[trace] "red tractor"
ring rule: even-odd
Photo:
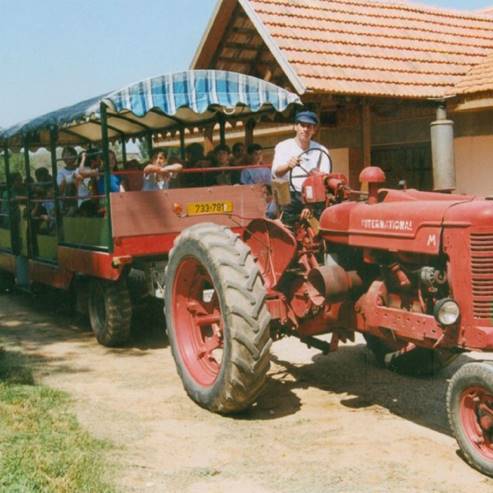
[[[318,218],[302,220],[288,226],[277,220],[253,219],[240,237],[225,226],[209,223],[197,224],[183,231],[176,240],[167,265],[165,301],[168,331],[177,368],[187,393],[198,404],[212,411],[225,414],[241,411],[255,401],[265,382],[270,360],[269,352],[272,341],[289,334],[325,352],[335,351],[339,343],[354,339],[356,331],[362,333],[378,361],[393,370],[416,375],[431,374],[446,365],[462,351],[493,351],[493,202],[472,196],[379,188],[385,180],[383,170],[368,166],[359,177],[368,187],[368,193],[351,190],[344,175],[313,172],[305,177],[302,194],[306,208],[323,210]],[[493,477],[493,367],[483,361],[464,365],[455,373],[448,388],[447,406],[450,423],[466,461],[484,473]],[[315,337],[331,333],[330,343]]]

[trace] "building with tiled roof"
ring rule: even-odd
[[[391,184],[404,177],[414,186],[432,188],[429,123],[434,120],[437,101],[446,101],[449,118],[454,119],[458,190],[463,191],[493,192],[485,178],[486,164],[480,156],[474,165],[469,154],[467,174],[459,158],[471,151],[473,140],[482,136],[480,149],[488,149],[486,142],[493,134],[490,127],[493,85],[493,17],[490,10],[468,12],[435,8],[409,2],[364,0],[220,0],[193,61],[192,68],[217,68],[252,74],[296,91],[306,104],[319,111],[323,123],[320,138],[343,162],[340,167],[355,178],[364,164],[381,164],[387,170]]]

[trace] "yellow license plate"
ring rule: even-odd
[[[187,203],[187,215],[191,216],[196,215],[218,214],[231,213],[233,210],[233,203],[230,201],[225,200],[225,201],[198,202]]]

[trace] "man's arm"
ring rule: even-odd
[[[299,164],[299,158],[297,157],[292,157],[287,163],[278,165],[275,169],[274,172],[277,178],[278,177],[282,177]]]
[[[272,174],[273,178],[280,178],[284,176],[299,163],[298,157],[292,155],[292,153],[288,151],[285,141],[278,144],[275,148],[273,161],[272,168]]]

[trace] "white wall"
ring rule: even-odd
[[[454,140],[455,161],[457,192],[481,195],[493,195],[493,136],[472,136],[468,137],[459,137]]]
[[[337,173],[341,173],[345,175],[349,179],[349,148],[339,148],[337,149],[331,149],[330,154],[332,159],[333,167],[333,172]]]

